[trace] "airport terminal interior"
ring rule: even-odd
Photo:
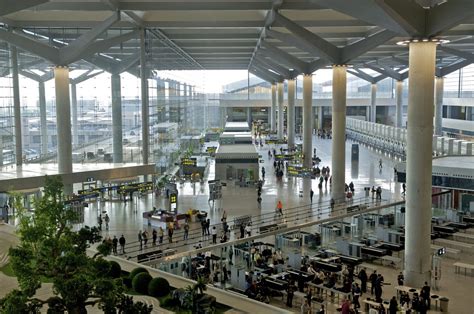
[[[374,313],[474,313],[474,63],[474,2],[470,0],[211,0],[81,0],[0,0],[0,313]]]

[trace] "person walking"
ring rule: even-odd
[[[361,289],[358,284],[359,283],[355,283],[355,284],[354,288],[352,292],[353,292],[353,299],[354,309],[356,310],[361,307],[360,305],[359,298],[361,294]]]
[[[102,216],[103,215],[99,214],[98,218],[97,218],[99,230],[102,231],[102,227],[103,221]]]
[[[140,250],[142,250],[143,246],[143,243],[142,232],[141,229],[138,233],[138,241],[140,246]]]
[[[377,274],[375,269],[374,272],[370,275],[369,279],[371,282],[371,293],[372,295],[374,294],[376,279],[377,281]]]
[[[310,202],[313,203],[313,200],[314,192],[311,188],[310,195]]]
[[[361,281],[361,291],[362,293],[366,293],[367,291],[367,283],[368,277],[365,268],[361,269],[358,275],[358,277]]]
[[[397,278],[397,282],[399,286],[403,286],[404,284],[404,276],[402,272],[400,272]]]
[[[147,247],[148,237],[148,233],[145,229],[142,234],[143,242],[144,242],[144,246]]]
[[[277,213],[281,216],[283,216],[283,211],[282,213],[283,206],[281,200],[278,200],[277,207]]]
[[[159,244],[162,244],[163,242],[164,235],[164,231],[162,227],[160,225],[159,229],[158,234],[159,232]]]
[[[430,287],[426,281],[420,292],[420,296],[425,300],[427,307],[427,309],[430,309],[430,289],[431,291]]]
[[[125,250],[126,239],[125,239],[123,234],[122,234],[119,240],[119,243],[121,247],[122,254],[125,254],[126,253]]]
[[[296,287],[293,280],[291,280],[288,285],[287,292],[287,300],[286,305],[291,308],[292,306],[293,298],[295,290],[296,292]]]
[[[205,236],[206,234],[206,220],[204,219],[201,220],[202,236]]]
[[[112,242],[113,246],[112,245],[113,249],[113,252],[116,256],[117,254],[118,240],[116,236],[114,235]]]
[[[189,227],[190,229],[188,222],[185,222],[183,229],[184,229],[184,240],[187,240],[188,239],[189,231]]]
[[[215,244],[217,243],[217,231],[215,226],[214,225],[211,231],[212,237],[212,243]]]
[[[156,229],[153,229],[152,234],[152,245],[155,246],[156,246],[157,234],[157,233]]]
[[[174,226],[173,222],[170,222],[168,225],[168,237],[169,243],[172,243],[172,239],[174,231]]]
[[[210,219],[207,219],[206,224],[206,229],[207,235],[210,235]]]
[[[105,213],[105,217],[104,219],[106,227],[107,232],[109,230],[109,226],[110,218],[107,213],[106,215]]]
[[[389,306],[389,314],[397,314],[398,312],[398,303],[395,296],[394,295],[390,301]]]
[[[245,230],[247,237],[250,237],[251,235],[251,228],[250,224],[247,224],[247,227],[246,225]]]

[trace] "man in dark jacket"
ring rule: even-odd
[[[119,240],[119,243],[121,247],[122,253],[123,254],[127,253],[125,251],[125,247],[126,241],[123,235],[122,234]]]

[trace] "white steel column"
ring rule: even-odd
[[[270,130],[273,132],[277,131],[276,130],[276,88],[277,88],[275,83],[274,82],[271,86],[271,101],[270,126]]]
[[[40,121],[41,143],[41,155],[45,155],[48,154],[48,146],[47,123],[46,105],[45,94],[45,86],[43,81],[39,81],[38,83],[39,95],[39,101]]]
[[[188,95],[188,88],[187,84],[183,84],[183,108],[183,126],[184,134],[186,134],[188,129],[192,128],[191,123],[188,122],[188,103],[187,99]]]
[[[436,43],[432,42],[411,42],[409,46],[409,92],[407,138],[407,182],[405,232],[405,280],[407,286],[417,287],[422,286],[425,281],[430,282],[431,256],[431,207],[432,181],[432,146],[434,103],[434,86]]]
[[[21,112],[20,95],[19,88],[18,65],[18,55],[16,46],[10,45],[10,60],[12,79],[13,94],[14,116],[15,143],[16,165],[21,166],[23,162],[22,137],[22,129]]]
[[[148,84],[146,64],[145,38],[145,29],[140,30],[140,67],[141,89],[141,100],[142,104],[141,108],[142,126],[142,158],[143,164],[148,164],[149,150],[149,111],[148,88]]]
[[[436,91],[435,99],[435,123],[434,121],[435,129],[434,134],[442,136],[442,120],[443,104],[444,82],[444,78],[442,77],[436,77],[435,82],[435,93]]]
[[[283,82],[279,82],[277,83],[278,101],[278,139],[282,140],[284,137],[284,97],[283,93],[284,91],[284,87]]]
[[[70,96],[69,93],[69,67],[57,66],[54,69],[56,104],[57,135],[58,157],[58,173],[63,174],[72,173],[72,146],[71,123]],[[66,184],[65,186],[65,194],[66,192]]]
[[[71,102],[72,128],[73,144],[77,146],[79,144],[78,139],[78,120],[77,99],[77,84],[75,83],[71,83]]]
[[[313,127],[312,124],[313,120],[312,116],[312,90],[313,86],[312,79],[312,74],[304,74],[303,77],[303,156],[303,167],[308,168],[312,168],[312,131]]]
[[[112,74],[111,79],[112,106],[112,111],[113,151],[113,163],[123,163],[123,142],[122,138],[123,134],[122,127],[122,113],[121,90],[121,79],[120,74]]]
[[[399,128],[403,127],[402,126],[403,105],[403,81],[399,81],[397,80],[395,84],[395,88],[396,108],[396,121],[395,126]]]
[[[346,110],[346,84],[347,74],[345,65],[333,65],[333,88],[332,125],[332,187],[331,191],[332,197],[336,202],[343,202],[345,199],[344,186],[345,188],[345,132]]]
[[[374,83],[372,84],[371,85],[371,96],[370,100],[371,102],[371,122],[376,122],[376,99],[377,89],[377,85],[378,84]]]
[[[291,79],[289,80],[288,81],[288,99],[287,124],[288,146],[289,149],[293,149],[295,146],[295,79]]]

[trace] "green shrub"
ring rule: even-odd
[[[179,300],[175,299],[170,296],[168,296],[161,299],[160,303],[160,307],[164,308],[169,310],[174,308],[175,307],[180,305],[179,302]]]
[[[142,273],[148,273],[148,270],[142,267],[140,267],[133,269],[130,273],[129,277],[132,281],[133,279],[137,274]]]
[[[148,295],[155,297],[162,297],[168,295],[170,291],[170,287],[168,282],[165,278],[157,277],[152,279],[149,283],[148,288]]]
[[[110,269],[108,275],[113,278],[119,278],[121,275],[121,265],[114,261],[110,261]]]
[[[132,286],[135,291],[142,294],[147,294],[148,290],[148,285],[152,279],[151,275],[148,274],[148,272],[142,272],[138,274],[132,279]]]

